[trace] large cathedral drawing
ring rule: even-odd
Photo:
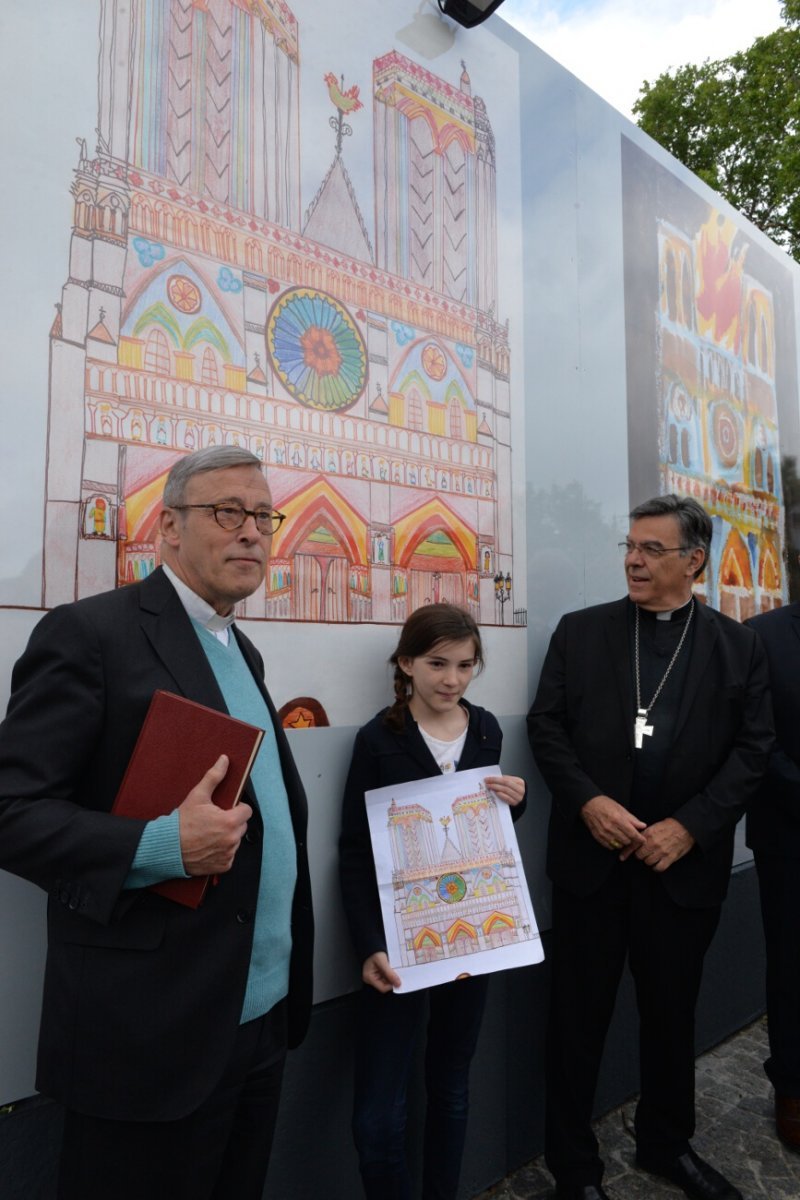
[[[365,80],[303,75],[299,21],[281,0],[100,0],[99,117],[95,152],[82,142],[73,181],[74,217],[68,277],[52,330],[42,603],[48,606],[146,576],[159,563],[157,517],[164,476],[179,454],[224,443],[246,446],[267,464],[274,502],[288,517],[275,538],[266,586],[241,606],[247,617],[346,622],[400,622],[420,604],[445,598],[466,605],[483,624],[499,621],[494,577],[512,570],[510,411],[508,327],[498,316],[495,145],[488,114],[463,65],[459,79],[443,79],[393,49],[365,64]],[[359,120],[369,121],[367,91],[372,105],[374,212],[364,212],[346,165],[348,135]],[[300,82],[328,94],[330,122],[319,129],[300,129]],[[304,153],[330,146],[316,195],[302,212],[300,170]]]

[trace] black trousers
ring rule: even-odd
[[[555,887],[553,899],[552,987],[547,1049],[546,1162],[558,1183],[578,1185],[599,1184],[604,1171],[591,1123],[596,1084],[605,1041],[626,956],[634,979],[640,1020],[639,1034],[641,1093],[635,1116],[637,1152],[651,1162],[666,1162],[687,1151],[694,1129],[694,1015],[704,956],[718,924],[720,909],[684,909],[671,902],[658,875],[634,859],[619,865],[600,891],[582,899]]]
[[[172,1122],[128,1122],[103,1119],[66,1110],[57,1200],[235,1200],[262,1200],[278,1107],[287,1044],[285,1000],[280,1002],[269,1013],[240,1027],[229,1066],[212,1093],[193,1114]]]
[[[766,949],[766,993],[770,1057],[765,1064],[765,1070],[776,1091],[785,1096],[800,1099],[800,860],[756,852],[754,857],[758,875]]]
[[[487,996],[489,976],[480,975],[405,994],[382,994],[365,985],[360,998],[356,1051],[353,1128],[364,1189],[367,1200],[410,1200],[414,1193],[406,1159],[407,1086],[415,1044],[427,1026],[425,1059],[426,1109],[423,1160],[422,1200],[456,1200],[468,1119],[470,1066],[476,1047]]]

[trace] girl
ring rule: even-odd
[[[405,623],[393,656],[395,702],[358,731],[345,790],[340,851],[341,885],[352,938],[361,963],[364,987],[360,999],[356,1061],[353,1128],[367,1200],[411,1200],[411,1184],[405,1156],[406,1091],[415,1037],[429,1010],[425,1070],[427,1098],[423,1164],[422,1200],[455,1200],[468,1116],[468,1075],[484,1007],[489,975],[480,975],[405,994],[392,992],[402,982],[388,960],[363,793],[377,787],[498,763],[503,735],[493,715],[463,699],[474,672],[484,666],[480,633],[471,615],[450,603],[436,603],[417,609]],[[521,777],[488,776],[485,784],[519,816],[524,808],[526,787]]]

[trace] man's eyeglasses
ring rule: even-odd
[[[648,542],[636,542],[629,539],[618,543],[619,550],[626,556],[636,550],[646,558],[658,559],[671,552],[685,552],[689,550],[689,546],[663,547],[660,543]]]
[[[254,510],[249,510],[240,505],[231,503],[205,503],[203,504],[186,504],[168,506],[176,510],[197,509],[210,510],[219,526],[228,531],[235,530],[243,526],[248,516],[253,518],[260,534],[271,534],[276,532],[286,518],[285,514],[265,507]]]

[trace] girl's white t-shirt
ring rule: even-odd
[[[444,741],[429,734],[422,726],[418,725],[419,731],[443,774],[450,773],[456,770],[466,739],[468,724],[459,737],[451,741]]]

